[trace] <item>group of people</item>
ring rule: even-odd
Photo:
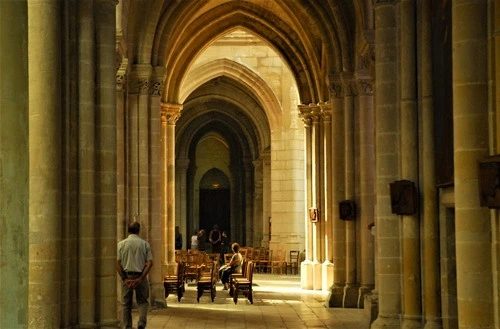
[[[146,329],[148,307],[149,291],[149,285],[147,277],[153,264],[153,258],[150,244],[139,236],[141,225],[135,221],[128,225],[128,237],[117,244],[117,252],[116,269],[122,281],[122,291],[123,313],[122,325],[126,328],[132,328],[132,312],[133,298],[134,290],[139,312],[138,329]],[[212,252],[221,254],[221,258],[224,262],[224,254],[229,253],[232,249],[233,255],[228,265],[222,265],[219,275],[226,291],[229,287],[229,279],[231,274],[241,272],[241,267],[243,258],[239,251],[240,246],[237,242],[230,245],[229,237],[226,231],[220,231],[218,225],[215,224],[209,235],[209,241],[212,247]],[[191,238],[191,249],[205,250],[206,246],[206,240],[204,229],[195,232]],[[178,225],[175,228],[175,250],[182,249],[182,236]]]

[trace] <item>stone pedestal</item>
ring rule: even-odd
[[[310,260],[305,260],[300,264],[301,268],[301,288],[304,289],[308,290],[312,290],[314,286],[313,279],[314,281],[313,272],[313,264]]]
[[[330,292],[326,300],[325,305],[325,306],[330,307],[339,307],[339,308],[343,307],[344,291],[344,287],[340,286],[338,286],[334,284],[334,285],[329,288]]]
[[[357,308],[358,306],[358,299],[359,285],[347,284],[344,288],[343,307],[346,308]]]
[[[312,264],[313,270],[313,289],[316,290],[322,290],[322,264],[319,262],[315,260]]]
[[[334,265],[333,263],[329,261],[325,261],[322,265],[322,290],[324,291],[328,291],[334,281]]]

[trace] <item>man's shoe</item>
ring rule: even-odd
[[[138,329],[145,329],[145,326],[141,325],[140,326],[139,324]]]

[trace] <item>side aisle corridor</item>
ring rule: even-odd
[[[210,296],[206,293],[200,298],[200,303],[196,303],[196,284],[186,284],[186,293],[179,303],[175,295],[170,295],[167,299],[168,308],[160,309],[151,309],[148,318],[147,329],[156,329],[173,328],[177,329],[190,328],[204,329],[215,328],[221,329],[226,328],[236,329],[245,328],[257,329],[262,328],[323,328],[350,329],[369,328],[369,318],[363,309],[326,308],[324,304],[329,292],[322,291],[300,290],[300,277],[294,275],[254,274],[254,305],[241,295],[236,306],[227,291],[222,291],[222,285],[218,282],[217,293],[214,303],[210,302]],[[134,324],[138,322],[134,311]]]

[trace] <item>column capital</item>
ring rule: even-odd
[[[332,113],[332,106],[331,102],[323,102],[318,104],[321,110],[324,122],[329,122],[331,121]]]
[[[374,83],[373,79],[357,79],[356,82],[356,86],[358,95],[365,96],[373,96],[374,90]]]
[[[344,94],[344,96],[351,96],[355,95],[356,87],[354,81],[354,74],[351,72],[342,72],[341,74],[342,82],[342,86]]]
[[[329,79],[328,84],[330,92],[331,98],[342,98],[344,95],[342,82],[340,74],[332,74],[327,78]]]
[[[182,109],[182,104],[164,103],[162,103],[160,108],[161,122],[164,123],[164,122],[170,125],[175,125],[180,116],[180,113]]]
[[[154,67],[150,80],[149,90],[148,91],[150,96],[161,96],[163,89],[165,77],[165,68],[161,66],[156,66],[158,67]]]
[[[298,106],[299,115],[302,119],[304,123],[304,127],[310,127],[312,123],[312,116],[313,116],[312,112],[312,108],[308,105],[307,105],[302,104]]]
[[[131,71],[129,76],[130,80],[129,87],[129,92],[133,94],[149,94],[150,79],[152,72],[152,66],[148,64],[137,64],[132,66]]]

